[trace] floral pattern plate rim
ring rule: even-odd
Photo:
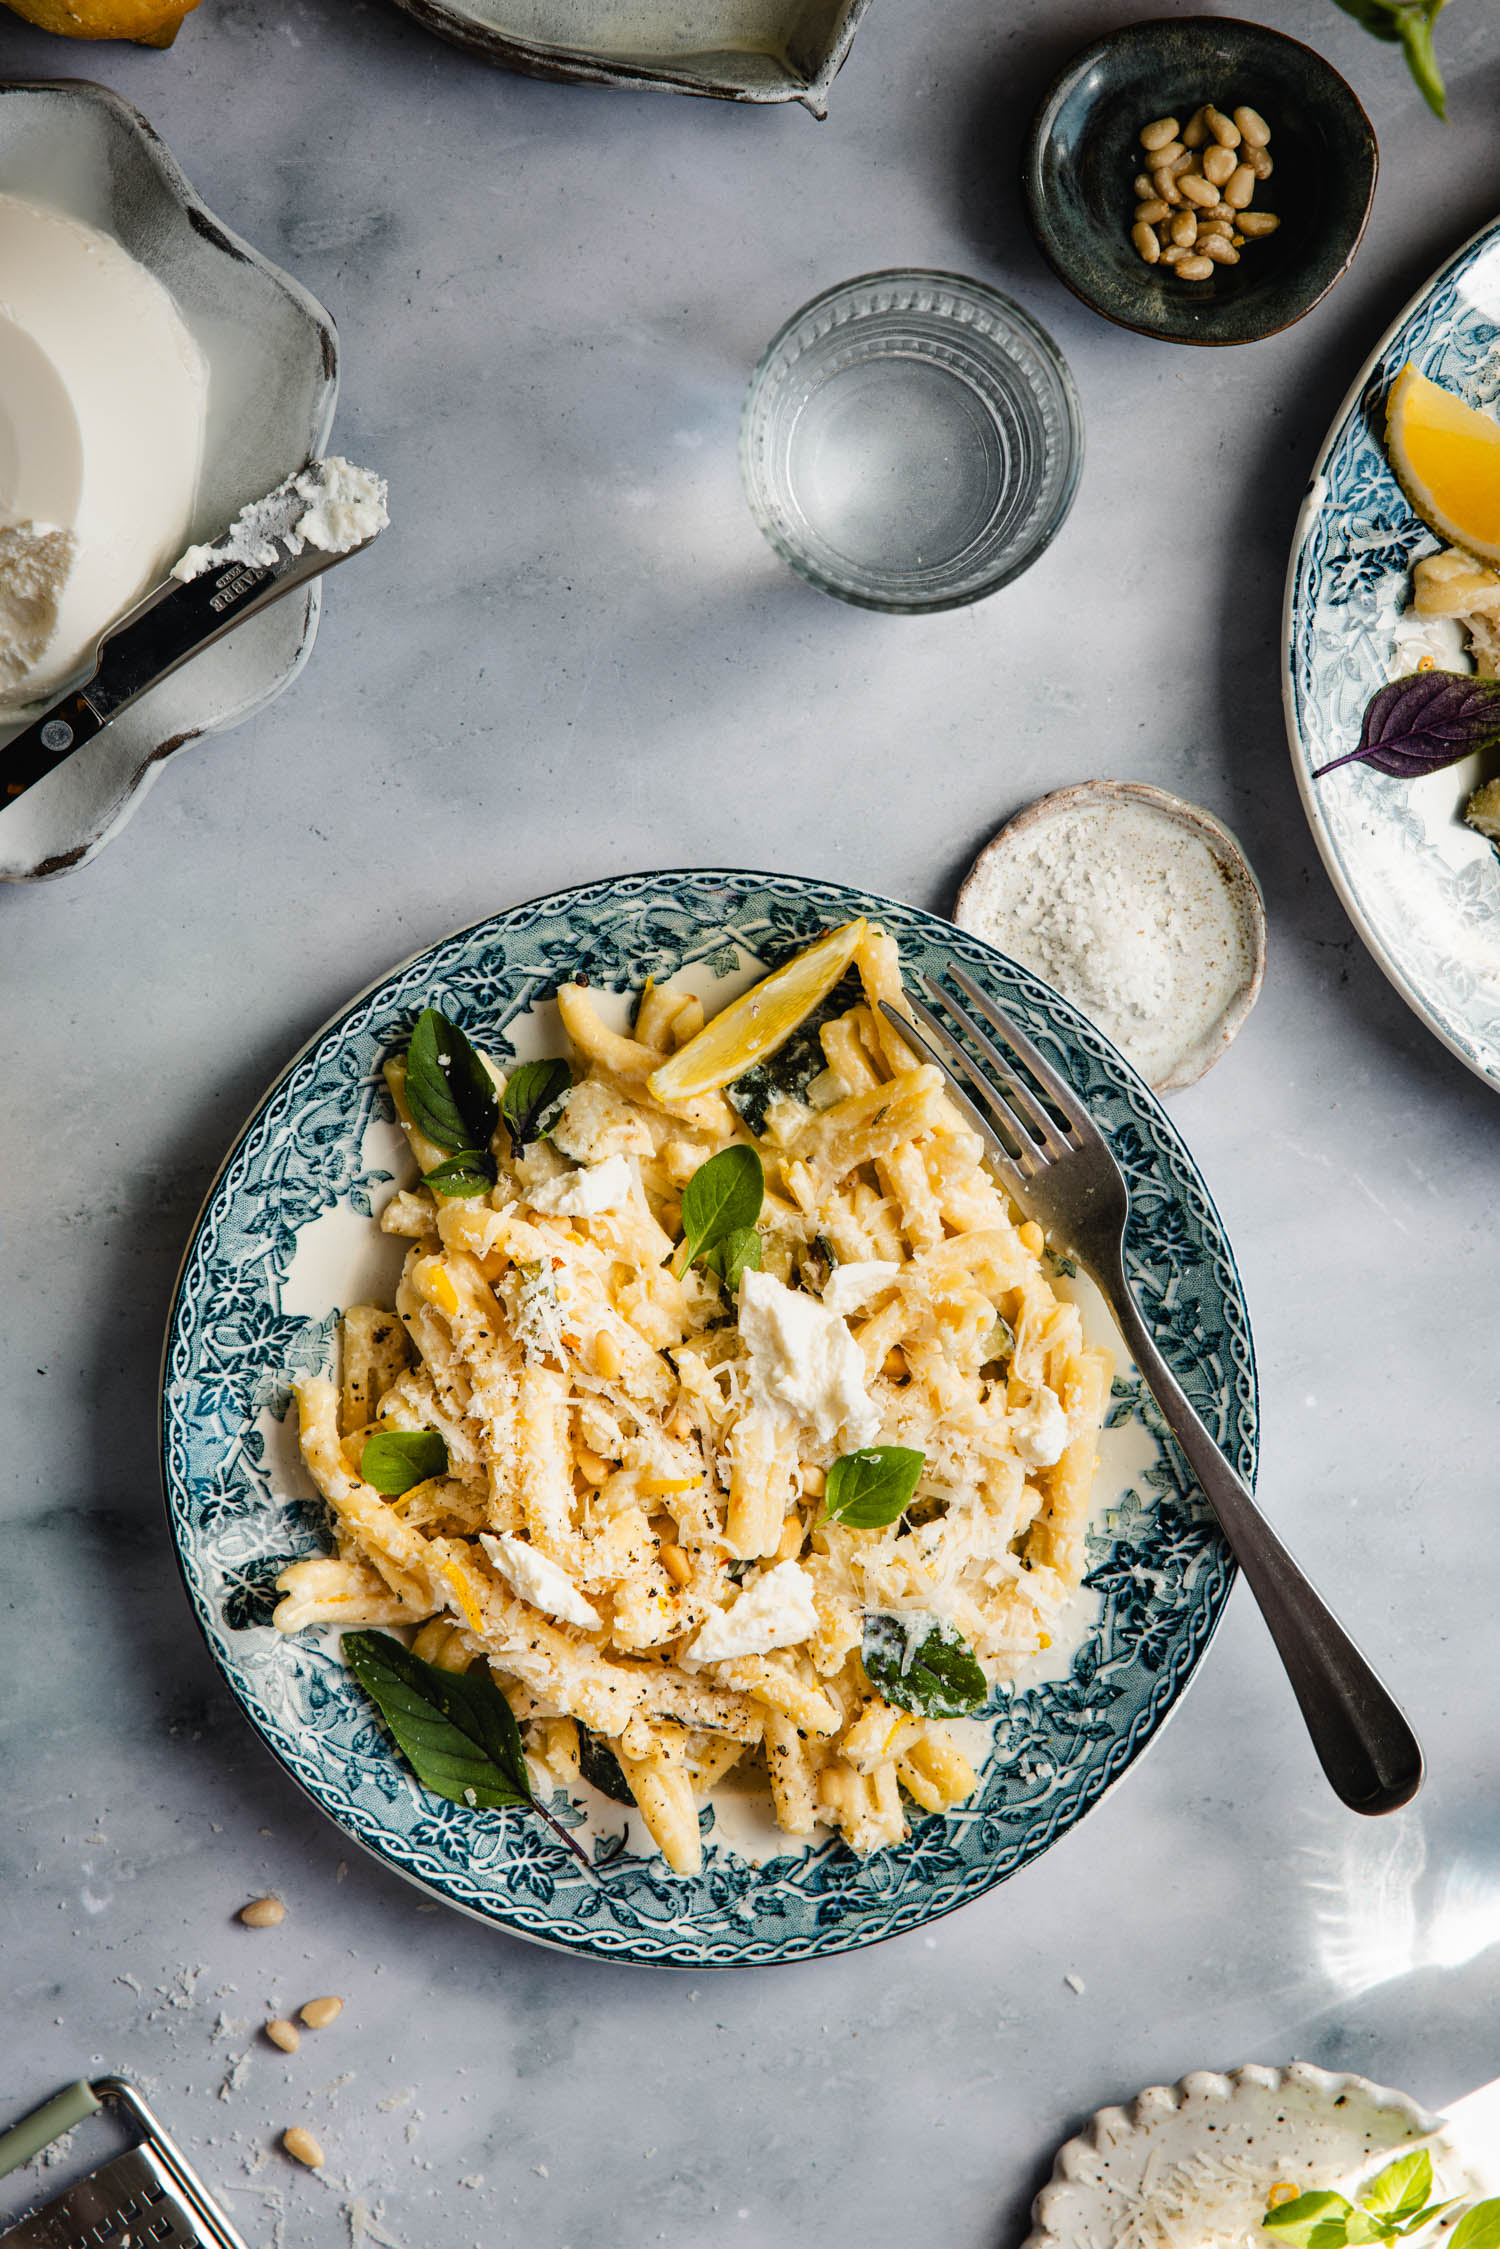
[[[1440,544],[1411,510],[1384,455],[1382,408],[1391,380],[1407,360],[1472,404],[1500,411],[1500,219],[1484,227],[1441,266],[1392,325],[1358,375],[1319,454],[1292,546],[1285,599],[1283,693],[1292,759],[1306,815],[1331,880],[1363,941],[1395,989],[1460,1060],[1492,1085],[1500,1086],[1500,856],[1457,817],[1479,774],[1477,759],[1409,784],[1355,763],[1314,783],[1313,770],[1357,742],[1365,706],[1376,689],[1404,667],[1394,659],[1394,635],[1415,560]]]
[[[832,1840],[755,1865],[723,1848],[705,1811],[705,1871],[695,1883],[678,1881],[622,1834],[591,1829],[593,1876],[530,1814],[476,1812],[425,1796],[398,1762],[331,1644],[282,1639],[268,1624],[267,1586],[288,1552],[317,1550],[318,1504],[273,1491],[295,1448],[277,1452],[290,1372],[327,1363],[335,1314],[288,1309],[294,1263],[316,1243],[364,1236],[372,1195],[390,1180],[379,1147],[394,1145],[378,1065],[425,1004],[451,1005],[503,1060],[511,1024],[580,970],[605,991],[623,992],[691,966],[715,982],[791,952],[832,923],[866,912],[897,936],[905,965],[935,971],[959,959],[1047,1050],[1087,1099],[1132,1184],[1129,1266],[1146,1316],[1190,1397],[1243,1474],[1254,1477],[1257,1383],[1246,1308],[1227,1237],[1191,1157],[1151,1092],[1100,1034],[1041,981],[975,938],[923,911],[829,882],[739,871],[689,870],[612,878],[505,909],[416,955],[354,1000],[287,1066],[233,1146],[192,1233],[170,1312],[161,1390],[162,1466],[170,1526],[193,1610],[229,1687],[280,1764],[347,1834],[434,1895],[518,1936],[597,1957],[693,1968],[796,1961],[851,1949],[924,1924],[990,1889],[1069,1831],[1158,1733],[1203,1654],[1231,1586],[1234,1568],[1204,1501],[1137,1383],[1118,1380],[1110,1416],[1149,1462],[1090,1542],[1089,1594],[1096,1612],[1066,1677],[999,1697],[992,1753],[975,1798],[949,1817],[917,1817],[907,1843],[862,1862]],[[586,1808],[558,1796],[553,1809],[583,1830]]]
[[[1272,2186],[1285,2181],[1305,2192],[1333,2188],[1348,2192],[1401,2149],[1427,2143],[1436,2162],[1455,2166],[1441,2174],[1445,2196],[1464,2196],[1479,2185],[1443,2132],[1442,2123],[1403,2093],[1358,2076],[1295,2062],[1283,2068],[1248,2064],[1224,2073],[1194,2071],[1173,2086],[1149,2086],[1127,2108],[1107,2106],[1059,2150],[1050,2180],[1035,2200],[1029,2249],[1154,2249],[1185,2236],[1209,2242],[1262,2239],[1257,2220]]]

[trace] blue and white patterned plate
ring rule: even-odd
[[[1357,743],[1366,704],[1377,688],[1409,666],[1396,659],[1393,640],[1415,560],[1440,546],[1410,508],[1387,461],[1383,442],[1385,401],[1392,382],[1406,361],[1474,406],[1500,411],[1500,221],[1495,221],[1459,250],[1419,292],[1358,375],[1318,459],[1293,542],[1286,595],[1284,698],[1294,766],[1312,832],[1340,898],[1378,964],[1404,999],[1470,1069],[1500,1087],[1500,861],[1488,841],[1463,825],[1459,814],[1479,775],[1477,759],[1409,784],[1355,763],[1314,782],[1312,771]]]
[[[212,1652],[252,1723],[289,1773],[349,1835],[438,1897],[526,1938],[605,1958],[696,1968],[795,1961],[857,1947],[922,1924],[989,1890],[1071,1828],[1156,1735],[1203,1654],[1234,1575],[1205,1503],[1127,1367],[1116,1384],[1075,1647],[1056,1673],[996,1698],[991,1750],[976,1797],[947,1818],[915,1815],[908,1843],[861,1861],[824,1835],[808,1850],[781,1836],[759,1865],[727,1847],[725,1819],[706,1810],[704,1871],[692,1883],[669,1876],[632,1812],[587,1789],[554,1807],[592,1853],[592,1878],[532,1814],[465,1809],[425,1795],[407,1773],[339,1659],[334,1634],[281,1639],[268,1624],[267,1586],[284,1557],[317,1548],[321,1512],[298,1461],[288,1411],[288,1378],[329,1362],[338,1306],[394,1283],[368,1215],[405,1167],[379,1070],[425,1004],[448,1006],[497,1057],[560,1046],[550,999],[558,982],[585,970],[596,992],[623,996],[681,971],[704,994],[725,996],[829,926],[865,912],[896,935],[908,973],[960,960],[1049,1053],[1087,1099],[1131,1181],[1131,1276],[1160,1346],[1214,1435],[1248,1478],[1256,1465],[1257,1391],[1249,1324],[1229,1244],[1195,1165],[1152,1094],[1101,1036],[1044,984],[970,935],[918,910],[829,883],[742,872],[695,871],[623,876],[499,912],[416,957],[353,1002],[288,1066],[235,1145],[196,1225],[173,1302],[163,1369],[162,1459],[170,1521],[189,1595]]]

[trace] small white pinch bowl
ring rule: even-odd
[[[1234,833],[1211,813],[1148,783],[1095,779],[1049,793],[1014,815],[978,855],[959,891],[953,917],[957,924],[1044,975],[1007,937],[999,923],[1021,847],[1032,842],[1044,824],[1067,821],[1079,814],[1129,810],[1196,838],[1208,848],[1220,874],[1240,940],[1243,969],[1227,999],[1205,1026],[1199,1025],[1163,1065],[1149,1072],[1149,1081],[1157,1094],[1180,1090],[1196,1082],[1227,1050],[1253,1007],[1263,982],[1266,952],[1266,915],[1259,883]],[[1213,938],[1206,919],[1198,925],[1206,948]],[[1088,1002],[1074,992],[1064,994],[1088,1014]],[[1211,966],[1205,952],[1204,978],[1207,983]]]
[[[168,289],[210,365],[210,388],[204,458],[190,539],[219,535],[244,504],[264,493],[326,449],[338,387],[338,344],[332,319],[309,293],[221,224],[198,197],[147,120],[118,94],[86,80],[0,84],[0,190],[49,204],[112,236]],[[80,752],[0,812],[0,880],[25,881],[61,874],[91,858],[126,822],[169,755],[203,735],[217,733],[252,716],[293,680],[311,650],[320,611],[317,582],[229,634],[143,697]],[[6,713],[0,742],[19,732],[31,713]]]
[[[1228,2243],[1270,2249],[1259,2225],[1272,2187],[1287,2182],[1300,2192],[1334,2189],[1350,2194],[1402,2150],[1423,2142],[1429,2146],[1443,2197],[1469,2198],[1481,2190],[1436,2118],[1402,2093],[1364,2079],[1298,2062],[1282,2068],[1246,2064],[1225,2074],[1195,2071],[1172,2086],[1150,2086],[1127,2107],[1104,2107],[1058,2152],[1051,2179],[1033,2204],[1033,2229],[1022,2249],[1225,2249]]]

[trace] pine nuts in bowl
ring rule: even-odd
[[[1267,27],[1226,17],[1187,17],[1131,24],[1101,39],[1067,65],[1047,94],[1032,126],[1023,167],[1023,188],[1031,224],[1050,263],[1075,294],[1108,319],[1163,340],[1204,345],[1252,341],[1286,327],[1310,310],[1347,269],[1361,239],[1373,196],[1378,160],[1374,133],[1355,95],[1328,63],[1301,43]]]

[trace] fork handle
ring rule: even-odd
[[[1424,1768],[1420,1744],[1399,1706],[1283,1544],[1183,1393],[1148,1332],[1121,1270],[1107,1277],[1105,1288],[1132,1356],[1208,1499],[1263,1614],[1298,1701],[1319,1762],[1338,1797],[1354,1811],[1368,1815],[1388,1814],[1410,1801],[1421,1786]]]

